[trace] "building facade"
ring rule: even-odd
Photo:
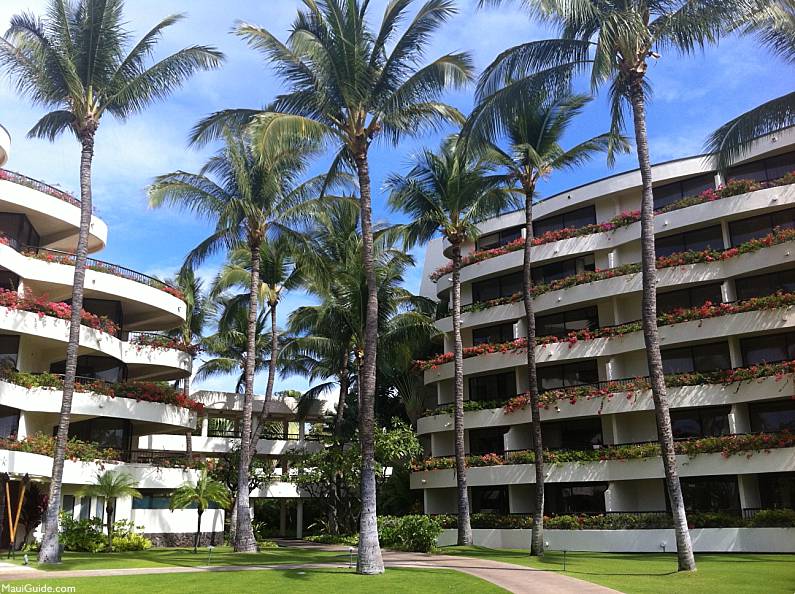
[[[795,129],[759,140],[751,154],[722,180],[703,156],[663,163],[653,167],[660,337],[686,507],[693,511],[719,511],[749,518],[762,509],[795,507],[795,316],[791,307],[795,300]],[[633,170],[575,188],[538,202],[534,209],[533,271],[543,443],[548,452],[545,493],[545,515],[668,512],[662,463],[655,451],[656,429],[641,328],[640,222],[640,173]],[[504,515],[532,513],[534,504],[531,415],[527,402],[526,335],[521,281],[524,212],[518,210],[481,223],[479,239],[466,247],[461,273],[463,310],[465,439],[470,466],[467,473],[472,511]],[[449,410],[453,400],[452,317],[442,317],[436,325],[444,334],[444,355],[419,364],[431,394],[428,411],[417,424],[429,456],[412,475],[412,488],[423,490],[426,514],[456,513],[453,420]],[[443,239],[433,241],[427,249],[421,293],[447,303],[452,282]]]

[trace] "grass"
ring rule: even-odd
[[[215,592],[287,592],[296,593],[343,592],[350,594],[378,591],[401,594],[454,592],[471,594],[490,594],[506,592],[500,588],[478,578],[450,570],[420,569],[388,569],[385,574],[377,576],[360,576],[350,570],[330,569],[243,571],[216,573],[194,573],[60,579],[26,581],[24,585],[57,587],[74,586],[78,594],[107,594],[111,592],[177,592],[181,594]],[[23,582],[11,582],[15,586],[22,586]]]
[[[192,549],[184,548],[168,548],[166,549],[151,549],[146,551],[113,553],[89,553],[65,552],[62,563],[55,565],[40,565],[35,562],[35,554],[30,554],[31,564],[34,568],[51,571],[129,568],[145,568],[171,566],[191,567],[208,565],[208,548],[200,548],[198,554],[193,554]],[[210,565],[220,566],[225,565],[243,566],[249,565],[300,564],[339,562],[348,562],[348,554],[344,553],[292,548],[267,548],[257,553],[247,554],[233,552],[232,547],[214,547],[212,552]],[[22,555],[18,553],[13,562],[22,564]]]
[[[569,552],[566,557],[566,575],[602,585],[630,594],[685,593],[690,594],[724,592],[735,594],[764,592],[768,594],[795,592],[795,555],[775,554],[697,554],[696,558],[698,570],[694,573],[678,573],[675,554],[652,553],[636,554]],[[445,547],[440,551],[446,554],[467,556],[506,562],[544,570],[563,571],[563,552],[547,551],[542,562],[528,556],[528,551],[469,547]]]

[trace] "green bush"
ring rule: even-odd
[[[550,529],[571,530],[578,530],[582,527],[577,516],[569,515],[562,515],[544,519],[544,528]]]
[[[789,509],[770,509],[768,510],[762,510],[758,512],[751,518],[750,523],[751,527],[795,527],[795,510]]]
[[[137,530],[143,531],[144,527],[140,525],[136,527],[132,521],[126,521],[122,520],[114,523],[113,550],[117,552],[138,551],[146,550],[152,547],[153,543],[141,533],[134,531]]]
[[[107,543],[107,537],[102,531],[102,521],[98,518],[76,520],[67,514],[61,514],[61,527],[59,539],[67,551],[86,552],[96,553],[105,550]]]
[[[399,517],[391,516],[383,516],[378,518],[378,527],[380,543],[385,547],[399,550],[417,552],[431,552],[436,545],[436,540],[441,533],[443,527],[434,517],[426,515],[408,515]]]
[[[279,545],[275,542],[270,540],[263,540],[257,539],[257,548],[258,550],[278,548]]]
[[[313,535],[304,537],[304,540],[311,542],[322,544],[339,544],[353,546],[358,546],[358,534],[346,535],[320,534],[322,535]]]

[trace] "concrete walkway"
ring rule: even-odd
[[[390,567],[456,570],[483,579],[516,594],[616,594],[615,590],[573,578],[558,572],[544,571],[513,564],[461,556],[440,555],[413,553],[383,550],[384,565]],[[112,569],[48,571],[6,563],[0,563],[0,581],[61,579],[67,578],[123,576],[128,575],[247,571],[343,568],[349,568],[348,563],[330,562],[331,563],[230,566],[160,567]],[[347,553],[351,548],[332,545],[322,545],[293,540],[288,546]]]

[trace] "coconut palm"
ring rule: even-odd
[[[150,204],[156,207],[167,203],[195,213],[215,223],[214,232],[189,253],[184,268],[195,268],[209,256],[223,249],[248,248],[251,266],[246,337],[245,382],[238,498],[238,509],[235,551],[256,552],[256,545],[249,509],[247,468],[250,464],[255,367],[257,359],[257,338],[256,329],[259,310],[261,248],[266,239],[296,235],[295,228],[307,214],[307,206],[320,190],[324,180],[315,178],[302,183],[298,181],[313,153],[311,143],[295,137],[284,137],[255,151],[243,138],[240,130],[228,129],[224,132],[225,145],[196,173],[179,171],[159,176],[149,190]]]
[[[130,47],[130,34],[125,25],[123,0],[49,0],[44,19],[27,12],[13,16],[4,39],[0,39],[0,63],[21,95],[29,97],[33,103],[49,110],[33,127],[27,135],[53,141],[64,132],[72,132],[81,146],[80,173],[81,211],[71,301],[72,306],[62,402],[53,461],[53,468],[39,563],[59,562],[58,527],[64,459],[75,379],[86,261],[92,210],[91,177],[95,138],[102,117],[106,112],[123,121],[171,94],[196,72],[218,67],[224,56],[212,47],[196,45],[183,49],[147,66],[165,30],[182,19],[182,15],[172,15],[159,22],[134,45]]]
[[[755,139],[787,127],[795,125],[795,91],[766,102],[728,121],[710,135],[705,146],[707,152],[716,153],[716,166],[723,174],[730,164],[747,153]],[[795,64],[795,5],[789,0],[782,0],[778,2],[760,2],[759,8],[746,18],[740,21],[738,28],[741,33],[753,36],[773,53],[790,65]]]
[[[463,389],[463,347],[461,335],[461,301],[460,288],[461,248],[466,241],[475,239],[478,234],[477,223],[491,216],[495,216],[512,203],[511,194],[505,189],[502,177],[496,174],[491,164],[479,158],[467,158],[462,151],[456,151],[457,136],[445,140],[438,154],[427,149],[419,155],[413,168],[406,176],[394,175],[387,180],[387,187],[391,193],[389,201],[391,207],[408,215],[412,221],[406,226],[406,241],[408,246],[426,242],[439,232],[450,244],[453,264],[452,279],[453,336],[454,342],[454,397],[455,407],[454,420],[456,471],[458,494],[458,545],[472,545],[472,536],[466,470],[466,456],[464,440]]]
[[[646,101],[651,87],[646,76],[649,58],[658,59],[667,49],[687,55],[708,44],[716,43],[720,35],[736,21],[737,15],[749,14],[755,5],[754,0],[605,0],[522,0],[531,13],[559,28],[561,38],[529,42],[506,50],[484,71],[479,82],[477,96],[482,107],[479,116],[485,129],[499,130],[501,122],[519,107],[521,99],[534,89],[567,89],[573,75],[583,72],[589,74],[592,90],[609,83],[612,129],[616,137],[623,128],[626,110],[631,112],[642,184],[641,217],[641,259],[643,283],[642,305],[643,331],[667,488],[673,513],[680,570],[694,570],[695,564],[676,463],[667,392],[663,373],[656,316],[656,282],[651,161],[646,128]],[[502,0],[481,0],[480,4],[503,4]]]
[[[114,505],[116,499],[122,497],[142,498],[141,493],[137,490],[138,482],[129,474],[118,471],[109,470],[97,475],[97,482],[93,485],[86,486],[78,494],[82,496],[104,498],[107,522],[108,552],[113,552]]]
[[[488,137],[484,132],[476,106],[472,121],[475,125],[465,127],[471,148],[483,146],[491,147],[495,160],[505,172],[506,183],[515,187],[524,196],[525,232],[523,267],[523,298],[527,323],[527,367],[528,389],[531,405],[533,439],[535,459],[535,504],[532,529],[531,555],[543,555],[544,481],[544,464],[535,352],[536,342],[535,320],[533,308],[531,267],[533,227],[533,203],[539,182],[556,171],[576,168],[600,152],[607,152],[614,145],[628,151],[627,141],[608,134],[598,135],[566,150],[561,145],[562,137],[590,100],[587,96],[566,94],[551,97],[541,93],[536,93],[511,112],[510,119],[500,124],[509,148],[504,151],[491,144],[501,138]]]
[[[408,14],[416,0],[396,0],[388,3],[377,31],[372,29],[368,20],[369,0],[304,0],[286,44],[264,28],[240,23],[235,31],[253,48],[265,54],[289,89],[264,110],[229,110],[213,114],[195,128],[193,138],[200,143],[216,136],[226,121],[252,121],[253,136],[260,145],[267,145],[283,134],[296,132],[333,143],[335,152],[332,168],[353,167],[359,179],[363,259],[368,281],[367,320],[361,379],[363,399],[359,417],[362,448],[362,507],[357,572],[370,575],[383,572],[376,522],[373,421],[376,376],[378,307],[374,257],[369,156],[371,144],[381,139],[395,146],[405,135],[416,135],[450,121],[461,121],[461,113],[437,100],[446,88],[462,86],[469,81],[473,69],[468,54],[447,54],[425,66],[418,67],[435,31],[456,13],[452,0],[429,0],[421,4],[413,19]]]
[[[202,469],[196,482],[187,481],[173,491],[169,505],[171,512],[178,508],[183,509],[195,505],[197,510],[197,528],[194,540],[194,547],[193,552],[197,554],[201,533],[201,519],[204,511],[214,504],[224,507],[228,507],[230,503],[229,492],[225,485],[209,476],[206,469]]]

